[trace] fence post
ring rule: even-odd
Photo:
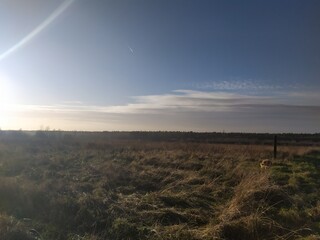
[[[274,138],[274,159],[276,159],[277,155],[277,135],[275,135]]]

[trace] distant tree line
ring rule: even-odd
[[[30,139],[43,141],[48,140],[80,141],[94,142],[99,141],[127,140],[142,141],[189,142],[219,143],[234,144],[255,144],[272,145],[275,134],[263,133],[236,133],[214,132],[205,132],[201,133],[197,132],[162,131],[148,131],[150,132],[143,131],[123,132],[119,131],[107,132],[92,132],[70,131],[66,131],[54,130],[50,131],[46,130],[32,131],[8,131],[0,130],[0,141],[7,140],[17,141],[30,140]],[[276,134],[278,137],[278,141],[279,145],[320,145],[320,133],[312,134],[293,134],[283,133],[281,134]]]

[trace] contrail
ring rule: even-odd
[[[31,32],[16,44],[10,48],[0,55],[0,61],[1,61],[22,47],[31,40],[49,25],[60,15],[76,0],[66,0],[47,18]]]
[[[129,46],[128,47],[128,48],[132,54],[134,53],[133,49]]]

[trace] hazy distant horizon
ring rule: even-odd
[[[232,131],[230,132],[225,130],[219,131],[203,131],[171,130],[170,131],[166,130],[71,130],[57,129],[53,129],[48,126],[45,126],[47,127],[36,129],[9,129],[3,130],[5,129],[0,129],[0,132],[28,132],[36,134],[38,132],[48,132],[55,133],[53,132],[70,133],[184,133],[207,134],[254,134],[261,135],[259,134],[274,135],[280,135],[285,134],[283,135],[290,134],[297,135],[301,134],[312,135],[319,135],[320,133],[320,132],[250,132]]]

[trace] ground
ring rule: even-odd
[[[260,169],[259,162],[263,159],[272,159],[273,147],[260,141],[248,143],[243,134],[245,144],[241,144],[241,136],[231,143],[225,143],[196,139],[174,139],[164,136],[155,140],[141,137],[101,137],[101,135],[57,132],[53,133],[41,132],[35,133],[9,132],[0,134],[0,238],[6,240],[32,239],[55,240],[149,239],[153,240],[176,239],[320,239],[320,147],[315,140],[315,144],[306,143],[282,145],[279,137],[278,158],[272,161],[273,165],[266,169]]]

